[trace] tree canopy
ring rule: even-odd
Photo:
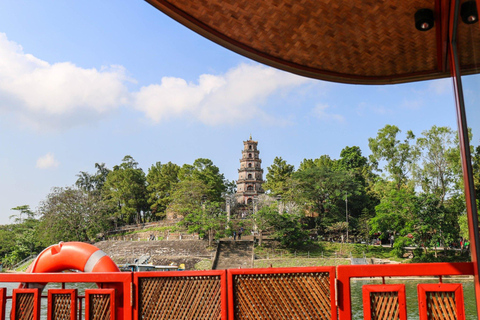
[[[426,255],[430,247],[441,246],[447,248],[468,237],[459,149],[457,134],[447,127],[434,126],[417,136],[410,130],[404,136],[396,125],[386,125],[367,141],[371,153],[367,158],[358,146],[347,146],[342,149],[337,160],[326,153],[314,159],[304,159],[296,169],[280,156],[275,157],[272,164],[267,167],[266,178],[263,189],[267,192],[256,197],[245,218],[250,220],[262,239],[263,233],[267,231],[284,246],[294,247],[309,243],[309,234],[313,231],[325,240],[349,231],[350,240],[379,238],[384,241],[393,235],[395,251],[400,255],[405,245],[423,246]],[[103,163],[95,163],[95,173],[80,171],[71,187],[54,187],[35,211],[24,205],[13,208],[12,225],[0,226],[0,256],[5,264],[11,264],[46,246],[59,241],[93,241],[118,226],[161,220],[170,217],[184,220],[180,223],[190,232],[196,232],[210,242],[229,233],[226,212],[226,201],[231,201],[235,192],[235,181],[228,181],[211,159],[198,158],[191,164],[178,165],[171,162],[152,164],[146,174],[132,156],[126,155],[119,164],[110,169]],[[480,145],[472,149],[472,163],[477,200],[480,196]],[[236,219],[235,210],[243,209],[230,202],[231,219]]]

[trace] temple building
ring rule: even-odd
[[[237,189],[236,196],[238,204],[250,205],[259,194],[263,194],[264,190],[262,189],[263,179],[263,170],[261,167],[261,160],[259,156],[260,151],[257,149],[258,141],[253,141],[251,135],[249,140],[243,142],[245,147],[242,151],[242,157],[240,161],[239,177],[237,181]]]

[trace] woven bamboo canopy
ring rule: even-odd
[[[449,0],[241,0],[146,0],[151,4],[174,19],[203,36],[227,48],[252,59],[271,66],[308,77],[344,83],[382,84],[409,82],[450,76],[447,47],[450,12]],[[465,25],[459,19],[457,40],[461,72],[465,74],[476,73],[479,65],[474,56],[480,57],[480,35],[478,23]],[[433,28],[427,31],[420,31],[415,28],[415,14],[420,8],[433,10],[435,20]]]

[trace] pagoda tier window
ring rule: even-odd
[[[252,154],[249,154],[248,157],[251,158],[252,158]]]
[[[252,174],[248,174],[248,179],[252,179]]]
[[[252,167],[252,164],[250,163],[249,162],[248,167]]]
[[[252,204],[253,201],[252,198],[248,198],[247,200],[247,204]]]
[[[253,186],[248,186],[247,189],[247,191],[253,191]]]

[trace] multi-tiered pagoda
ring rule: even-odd
[[[249,140],[243,142],[245,147],[242,151],[242,157],[240,161],[239,177],[237,181],[237,189],[236,196],[238,204],[251,205],[256,197],[257,196],[264,193],[262,188],[263,180],[263,170],[261,167],[261,160],[259,157],[259,150],[257,149],[258,141],[253,141],[251,135]]]

